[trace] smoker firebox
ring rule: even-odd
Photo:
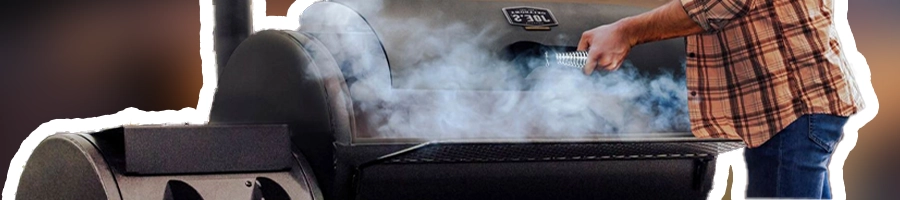
[[[267,30],[252,34],[223,59],[229,62],[219,68],[219,81],[208,126],[151,126],[125,127],[86,134],[60,134],[49,137],[33,152],[19,184],[17,199],[479,199],[705,199],[711,189],[716,155],[742,147],[740,140],[694,139],[687,123],[684,93],[684,43],[680,38],[635,46],[622,71],[584,77],[578,69],[555,67],[541,56],[545,51],[572,52],[583,30],[648,10],[630,5],[541,1],[489,1],[335,0],[314,3],[303,14],[297,31]],[[520,21],[518,14],[528,15],[537,22]],[[591,87],[574,87],[567,83],[588,83]],[[628,84],[601,82],[614,79]]]

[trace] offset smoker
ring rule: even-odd
[[[630,132],[621,127],[580,129],[539,122],[567,115],[536,116],[528,106],[543,105],[529,101],[557,93],[545,84],[563,82],[567,74],[580,74],[579,70],[556,65],[545,54],[574,51],[582,31],[648,10],[622,4],[480,1],[340,0],[314,3],[303,14],[299,31],[268,30],[255,33],[238,46],[220,73],[209,126],[181,126],[126,127],[89,134],[60,134],[43,141],[29,161],[19,187],[18,199],[46,199],[50,198],[107,199],[705,199],[711,187],[716,155],[743,146],[740,141],[695,139],[683,125],[647,132]],[[681,38],[636,46],[629,56],[627,70],[635,70],[638,77],[671,76],[683,81],[684,44]],[[455,111],[434,109],[447,104],[470,106],[462,109],[471,112],[459,118],[466,126],[437,126],[427,119],[458,119],[442,115]],[[441,74],[442,79],[423,83],[422,77],[446,65],[461,64],[482,73]],[[504,102],[512,99],[527,106],[500,111],[492,106],[510,104],[478,102]],[[512,14],[530,14],[534,23],[514,21]],[[583,91],[590,98],[605,99],[603,92]]]

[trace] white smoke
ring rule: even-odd
[[[362,66],[375,66],[384,61],[383,55],[365,55],[352,58],[343,68],[345,78],[354,81],[348,86],[357,112],[357,124],[366,135],[390,138],[413,138],[434,140],[484,138],[548,138],[571,137],[617,137],[638,134],[667,133],[685,133],[689,131],[685,78],[666,73],[650,76],[640,72],[627,61],[620,70],[584,76],[579,69],[557,66],[537,67],[524,77],[521,72],[522,67],[503,58],[489,48],[503,34],[491,34],[495,27],[471,27],[461,22],[450,22],[436,26],[428,20],[412,18],[390,18],[391,22],[378,24],[387,25],[396,24],[396,28],[381,28],[385,30],[403,30],[404,43],[395,45],[388,53],[419,60],[415,66],[391,66],[394,80],[392,85],[391,75],[377,70],[361,70]],[[341,39],[343,44],[352,44],[341,48],[361,48],[369,39],[348,35],[326,39]],[[532,63],[545,63],[540,57]],[[343,50],[330,50],[339,55]],[[676,66],[659,66],[670,68]]]

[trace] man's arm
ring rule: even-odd
[[[588,61],[583,72],[588,75],[593,72],[596,67],[607,70],[614,70],[618,68],[630,50],[632,46],[643,43],[702,33],[705,29],[687,14],[681,0],[673,0],[668,3],[651,11],[635,16],[622,19],[614,23],[606,25],[584,32],[578,46],[578,51],[589,51]]]

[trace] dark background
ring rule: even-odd
[[[0,89],[0,166],[5,169],[21,143],[40,124],[54,119],[95,117],[115,113],[129,107],[152,111],[173,110],[196,106],[202,79],[199,51],[199,1],[181,0],[92,0],[75,3],[63,1],[34,0],[30,1],[4,1],[0,7]],[[900,59],[897,49],[900,44],[900,0],[850,0],[849,19],[859,49],[866,57],[872,73],[872,79],[881,107],[876,118],[859,131],[859,140],[844,166],[846,187],[849,199],[892,199],[900,194],[900,163],[898,158],[900,135],[894,133],[900,129],[896,119],[900,118],[900,105],[891,104],[900,99],[898,92],[900,69],[896,66]],[[292,0],[267,0],[267,15],[285,15]]]

